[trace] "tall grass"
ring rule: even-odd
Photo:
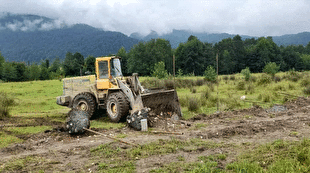
[[[278,93],[284,93],[301,96],[306,95],[310,95],[310,80],[302,73],[293,71],[284,73],[283,72],[277,73],[277,79],[271,77],[270,75],[253,73],[247,82],[245,81],[243,75],[239,74],[220,76],[218,83],[211,83],[203,80],[202,77],[188,77],[184,78],[180,77],[176,78],[174,85],[176,87],[183,113],[187,119],[200,113],[205,113],[209,114],[219,110],[219,111],[232,110],[244,108],[248,108],[254,105],[258,105],[264,108],[268,108],[274,104],[282,104],[287,101],[292,99]],[[152,78],[146,78],[142,84],[146,84],[150,81],[157,84],[165,85],[165,81]],[[240,97],[244,95],[246,96],[246,100],[241,100]],[[297,82],[292,82],[294,78],[298,78]],[[191,98],[191,105],[188,103]]]
[[[0,118],[6,117],[10,117],[9,110],[10,112],[10,108],[16,104],[15,99],[11,96],[4,92],[0,92]]]

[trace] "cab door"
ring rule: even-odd
[[[111,88],[111,84],[109,80],[110,76],[110,59],[105,59],[107,60],[96,60],[96,65],[97,83],[97,89],[107,89]]]

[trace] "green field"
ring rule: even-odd
[[[185,142],[177,140],[156,142],[144,145],[140,148],[133,148],[129,150],[111,148],[107,145],[99,146],[91,150],[92,157],[113,157],[115,161],[99,163],[98,167],[99,171],[109,170],[110,172],[114,172],[125,169],[129,172],[135,172],[135,158],[174,153],[185,150],[189,147],[194,147],[195,150],[202,146],[209,148],[229,148],[243,151],[240,156],[236,156],[236,160],[231,162],[226,165],[225,170],[218,171],[216,168],[219,160],[225,160],[226,156],[225,154],[206,157],[199,157],[200,162],[186,162],[182,156],[178,156],[178,162],[166,164],[157,169],[152,170],[151,172],[177,172],[179,166],[184,170],[192,170],[184,172],[202,172],[208,170],[212,172],[242,172],[242,169],[247,168],[247,172],[306,172],[310,171],[310,151],[309,149],[310,143],[307,138],[302,141],[295,142],[279,140],[263,145],[246,145],[236,146],[228,144],[210,143],[200,140],[193,140]],[[252,107],[254,105],[258,105],[264,108],[268,108],[276,104],[282,104],[287,101],[292,100],[300,96],[308,96],[310,93],[310,83],[309,72],[288,72],[276,74],[277,78],[273,79],[263,74],[252,74],[252,78],[246,82],[241,74],[219,76],[219,83],[212,83],[204,81],[202,77],[179,77],[175,78],[175,84],[180,102],[184,119],[189,119],[199,114],[211,114],[217,111],[227,111]],[[10,96],[15,98],[17,104],[11,108],[10,113],[12,116],[12,124],[31,124],[38,118],[44,118],[50,121],[64,123],[69,108],[56,105],[56,97],[62,95],[62,82],[58,80],[51,80],[49,81],[15,82],[7,83],[0,83],[0,91],[8,93]],[[0,148],[6,147],[14,143],[20,143],[24,141],[17,136],[37,134],[53,127],[47,125],[31,127],[4,127],[0,132]],[[91,127],[108,129],[113,128],[117,129],[125,127],[126,123],[111,123],[107,117],[102,117],[91,121]],[[148,77],[140,77],[141,83],[156,81],[155,83],[148,86],[158,87],[168,85],[167,80],[160,80]],[[13,168],[17,164],[31,162],[28,157],[11,163]],[[206,124],[196,124],[195,129],[200,129],[206,127]],[[116,164],[123,156],[126,160],[123,165]],[[119,134],[117,138],[124,138],[126,135]],[[117,165],[113,168],[108,168],[109,164]],[[163,143],[161,147],[157,147],[159,143]],[[245,96],[245,99],[241,100],[241,96]]]

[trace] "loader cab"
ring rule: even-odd
[[[121,70],[120,58],[118,57],[113,57],[102,57],[96,58],[96,65],[95,63],[96,71],[97,85],[97,89],[106,89],[117,88],[117,87],[114,82],[114,84],[113,85],[114,78],[123,76]]]

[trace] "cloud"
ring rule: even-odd
[[[134,32],[139,32],[143,34],[147,34],[152,30],[162,34],[170,32],[174,29],[184,29],[199,32],[220,33],[224,32],[234,34],[250,35],[252,36],[279,35],[310,31],[310,2],[307,0],[273,0],[269,1],[261,0],[240,0],[236,1],[226,0],[182,0],[176,1],[158,0],[154,1],[148,0],[81,0],[39,0],[35,1],[29,0],[13,0],[15,1],[0,0],[0,12],[5,12],[40,15],[56,19],[57,23],[45,23],[43,28],[57,28],[63,21],[69,25],[78,23],[82,23],[106,30],[123,32],[128,35]],[[18,23],[7,26],[13,29],[18,27]]]

